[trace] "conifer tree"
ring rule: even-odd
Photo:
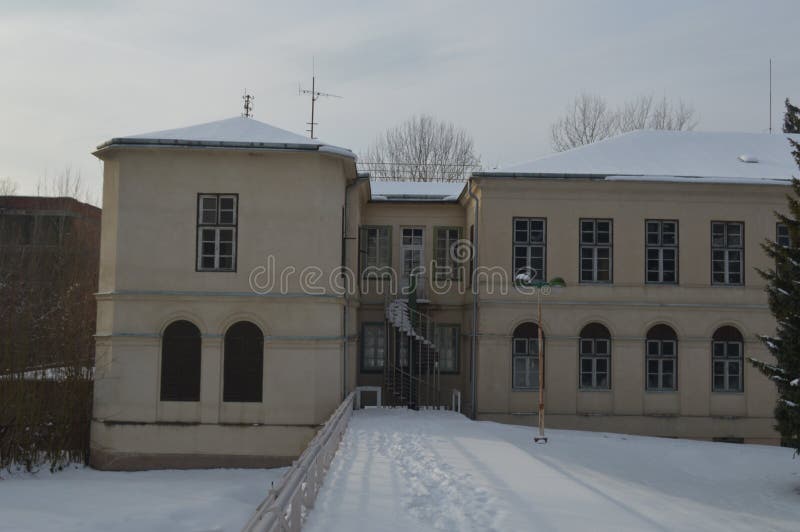
[[[768,239],[762,246],[769,257],[774,259],[775,267],[766,271],[759,270],[759,274],[767,281],[769,307],[777,322],[776,335],[760,337],[777,362],[773,364],[750,358],[751,363],[776,384],[779,397],[775,409],[776,429],[781,435],[784,445],[791,446],[800,454],[800,180],[795,178],[792,182],[792,194],[787,194],[788,204],[788,214],[775,213],[779,223],[788,231],[788,241],[777,242]],[[790,140],[794,150],[792,154],[800,167],[800,143]]]
[[[785,133],[800,134],[800,108],[791,104],[787,97],[785,101],[786,110],[784,118],[783,132]]]

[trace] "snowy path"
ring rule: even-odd
[[[735,531],[800,530],[800,460],[792,460],[792,450],[775,447],[740,445],[568,431],[550,431],[548,445],[532,444],[533,429],[471,420],[450,412],[413,412],[401,409],[356,411],[304,530],[311,532],[334,531],[429,531],[606,530],[611,531],[674,530]]]
[[[227,469],[177,471],[105,472],[81,467],[52,474],[46,471],[35,474],[0,472],[0,532],[29,532],[53,531],[66,532],[239,532],[256,506],[260,503],[271,483],[284,473],[286,469],[257,470]]]

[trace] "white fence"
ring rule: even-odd
[[[243,532],[300,532],[304,517],[313,506],[317,495],[332,460],[335,455],[352,414],[356,392],[351,392],[316,435],[305,450],[291,467],[271,489],[243,529]]]

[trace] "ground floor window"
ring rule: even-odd
[[[199,330],[193,323],[183,320],[172,322],[166,329],[162,337],[161,382],[160,397],[161,401],[199,401],[200,397],[201,365],[201,334]]]
[[[539,389],[539,329],[536,323],[528,322],[518,326],[514,331],[512,339],[512,388],[519,390]]]
[[[384,323],[379,322],[373,323],[364,323],[362,326],[362,358],[361,369],[365,372],[382,371],[384,366],[386,341],[385,336],[386,327]]]
[[[440,372],[451,373],[459,372],[459,357],[460,329],[460,325],[442,324],[436,326],[436,345],[439,350],[439,368]]]
[[[743,338],[741,334],[736,328],[729,326],[720,327],[714,334],[712,342],[713,392],[743,392],[743,377],[742,373],[743,353]]]
[[[262,331],[255,324],[245,321],[234,323],[225,334],[224,347],[223,380],[223,402],[262,402],[263,364],[263,355],[264,337]]]
[[[579,354],[580,364],[580,389],[610,389],[611,385],[610,373],[611,365],[611,335],[606,327],[598,323],[593,323],[584,327],[580,334]]]
[[[660,324],[653,327],[648,331],[646,343],[646,360],[647,374],[646,389],[650,391],[673,391],[677,389],[677,336],[674,330],[666,325]]]

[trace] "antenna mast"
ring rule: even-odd
[[[248,118],[252,118],[253,103],[254,96],[248,94],[246,88],[244,94],[242,97],[244,104],[244,111],[241,116]]]
[[[772,60],[770,57],[769,64],[769,132],[772,133]]]
[[[298,94],[302,96],[307,94],[311,96],[311,120],[306,124],[310,126],[307,130],[310,134],[310,139],[315,139],[314,128],[318,124],[315,120],[315,105],[319,97],[343,98],[340,96],[333,94],[321,92],[316,90],[315,81],[315,70],[313,60],[312,61],[312,90],[303,89],[300,84],[298,88]]]

